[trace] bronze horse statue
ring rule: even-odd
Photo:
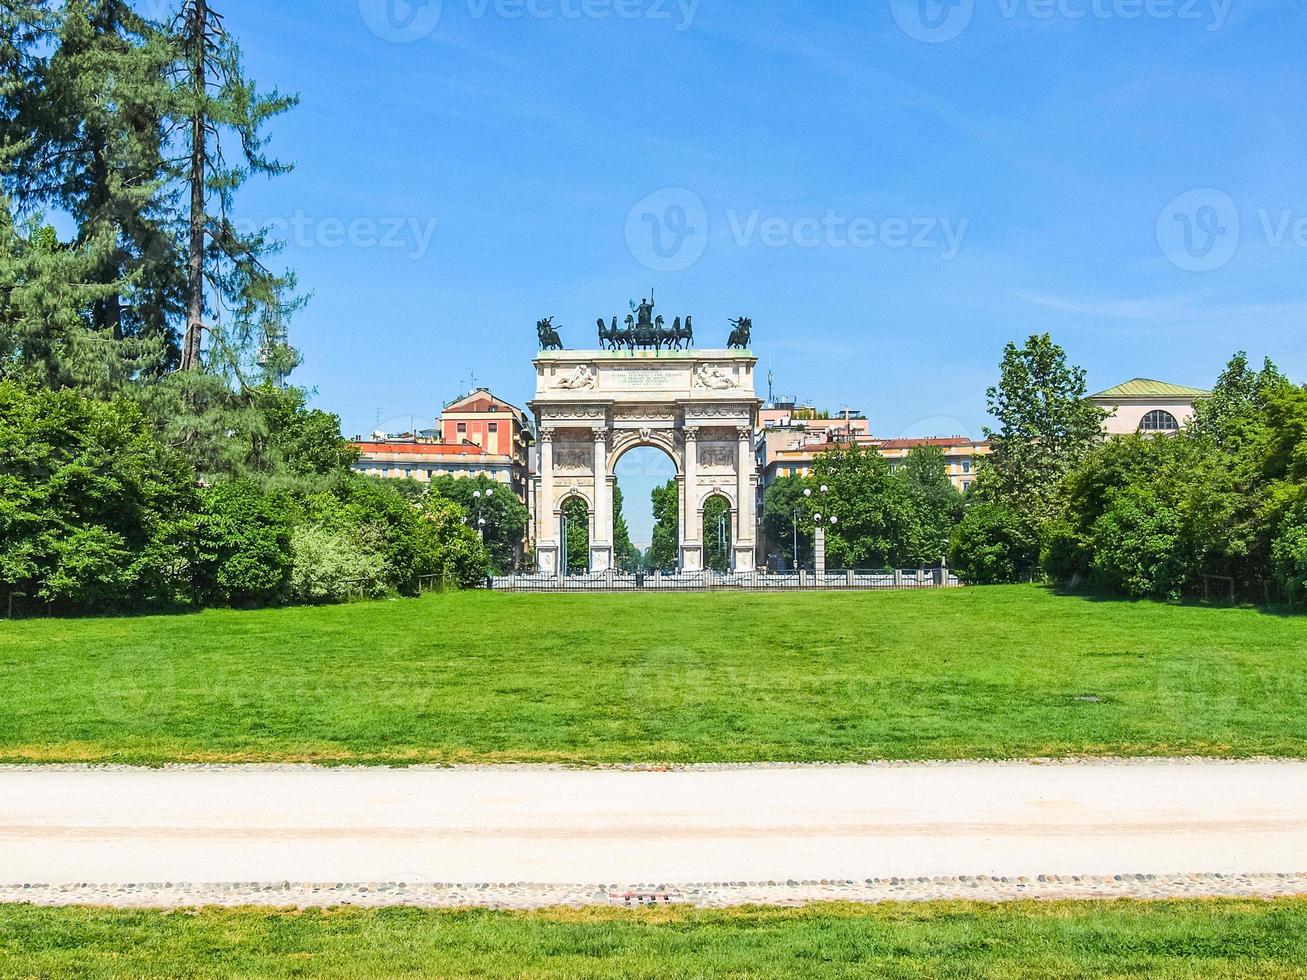
[[[538,321],[537,326],[538,339],[541,351],[563,350],[564,346],[558,331],[553,325],[553,316]]]
[[[727,347],[734,349],[746,349],[750,346],[752,325],[751,319],[747,317],[742,317],[729,321],[734,328],[729,337]]]

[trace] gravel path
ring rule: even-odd
[[[528,767],[392,770],[295,767],[175,767],[162,770],[68,767],[0,768],[0,901],[178,906],[201,904],[394,904],[516,907],[621,902],[629,891],[702,905],[969,897],[982,899],[1307,894],[1307,763],[1294,761],[1108,761],[1067,763],[938,763],[921,765],[700,767],[662,771]],[[622,884],[525,885],[531,881]]]
[[[961,899],[986,902],[1070,899],[1269,898],[1307,895],[1307,875],[1190,875],[1047,876],[1010,878],[980,876],[851,880],[579,885],[411,883],[407,882],[361,884],[283,883],[72,885],[26,885],[0,888],[0,903],[22,903],[40,906],[81,905],[126,908],[190,908],[199,906],[293,908],[354,906],[368,908],[391,907],[529,909],[552,907],[682,905],[710,908],[743,905],[791,906],[832,901],[861,903],[906,902]]]

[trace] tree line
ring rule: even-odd
[[[1307,599],[1307,389],[1290,382],[1270,360],[1255,370],[1244,353],[1234,355],[1207,398],[1198,400],[1193,421],[1174,435],[1105,436],[1105,412],[1087,399],[1084,370],[1069,363],[1066,352],[1045,333],[1005,348],[998,383],[987,392],[989,413],[997,424],[984,430],[993,451],[978,460],[973,486],[965,496],[954,490],[938,448],[918,447],[896,468],[871,447],[848,446],[817,457],[810,475],[777,479],[766,491],[761,523],[773,556],[793,556],[810,567],[815,514],[826,517],[829,568],[870,568],[938,565],[944,558],[967,583],[990,584],[1045,578],[1059,584],[1125,596],[1171,599],[1215,591],[1254,601]]]
[[[268,231],[238,220],[240,191],[253,178],[274,178],[292,169],[270,151],[269,123],[296,106],[297,97],[259,86],[245,71],[239,41],[211,0],[180,0],[156,21],[125,0],[5,0],[0,3],[0,591],[18,595],[21,606],[59,612],[336,601],[353,595],[412,594],[429,583],[469,585],[514,562],[526,511],[510,492],[477,501],[478,511],[494,507],[483,532],[472,526],[467,487],[446,481],[415,491],[352,473],[355,455],[334,415],[309,409],[305,392],[285,384],[299,357],[287,338],[290,318],[304,303],[293,272],[276,264],[282,245]]]

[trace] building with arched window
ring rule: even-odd
[[[1089,401],[1111,413],[1103,425],[1108,435],[1128,435],[1138,433],[1157,435],[1176,433],[1193,418],[1195,402],[1212,394],[1207,390],[1141,378],[1129,381],[1091,396]]]

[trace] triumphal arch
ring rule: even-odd
[[[590,572],[606,572],[613,567],[613,492],[616,466],[624,454],[641,445],[663,450],[674,462],[679,496],[679,547],[682,572],[703,571],[703,507],[713,495],[726,499],[731,507],[731,551],[734,570],[755,568],[757,473],[754,454],[754,437],[760,404],[753,385],[756,359],[749,350],[749,321],[737,321],[728,349],[695,349],[691,318],[670,327],[652,315],[653,303],[646,300],[627,320],[625,328],[599,320],[600,350],[543,349],[535,360],[537,393],[530,405],[538,427],[539,457],[535,493],[535,535],[538,569],[546,575],[559,572],[562,510],[571,498],[584,500],[590,515]],[[562,347],[548,320],[539,325],[542,348]]]

